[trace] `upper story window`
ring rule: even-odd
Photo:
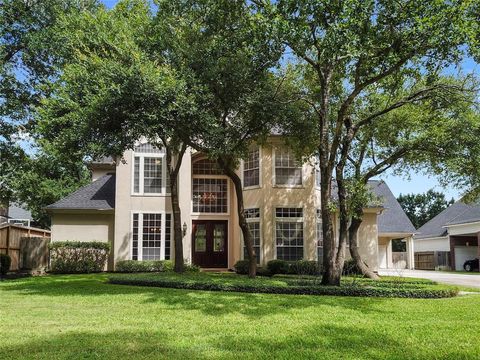
[[[192,211],[195,213],[228,213],[228,182],[226,177],[218,166],[216,162],[208,159],[200,159],[192,162]]]
[[[208,159],[203,159],[195,161],[194,161],[192,165],[192,169],[193,175],[224,175],[223,171],[221,170],[216,161]]]
[[[155,147],[148,143],[135,146],[133,158],[133,194],[140,195],[148,195],[165,194],[169,192],[169,183],[166,169],[165,154],[163,150]]]
[[[275,159],[274,163],[275,169],[275,185],[288,186],[302,186],[302,166],[301,162],[297,160],[293,153],[287,148],[275,149]]]
[[[248,153],[248,157],[244,160],[243,167],[243,171],[244,187],[248,187],[259,186],[260,182],[260,151],[258,147],[252,150]]]

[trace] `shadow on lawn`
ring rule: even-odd
[[[73,332],[57,335],[44,335],[38,338],[21,340],[15,344],[0,345],[0,351],[6,359],[152,359],[185,359],[226,358],[236,359],[261,358],[265,359],[278,358],[318,358],[383,359],[388,358],[429,359],[438,358],[438,353],[434,346],[424,347],[419,343],[417,347],[406,347],[402,340],[384,333],[380,330],[360,328],[354,325],[348,326],[329,325],[318,327],[309,326],[294,332],[274,335],[262,331],[227,332],[227,327],[235,324],[225,324],[226,334],[217,329],[213,337],[206,328],[205,334],[196,334],[188,332],[180,333],[170,330],[150,330],[139,327],[134,329],[98,333],[92,332]],[[469,357],[468,349],[443,349],[442,358],[456,359]]]
[[[67,276],[47,276],[0,283],[0,291],[12,291],[25,295],[31,295],[73,297],[79,296],[84,297],[111,295],[113,297],[118,296],[133,295],[129,301],[166,305],[172,308],[181,308],[187,310],[196,310],[211,316],[220,316],[230,313],[239,313],[256,318],[272,314],[281,313],[289,309],[313,307],[327,307],[318,311],[331,311],[328,307],[340,307],[365,314],[374,313],[389,313],[380,306],[382,302],[391,300],[376,298],[365,298],[293,295],[272,295],[185,290],[136,286],[116,285],[106,283],[107,275],[69,275]]]

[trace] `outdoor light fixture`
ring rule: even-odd
[[[182,229],[183,237],[185,237],[187,230],[187,225],[184,221],[183,227],[182,225]]]

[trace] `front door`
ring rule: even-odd
[[[228,221],[206,220],[195,220],[193,223],[192,241],[193,261],[194,264],[204,268],[228,268],[228,238],[227,240],[228,225]]]

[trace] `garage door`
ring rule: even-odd
[[[477,256],[477,247],[473,246],[465,247],[467,246],[458,246],[454,248],[455,252],[455,269],[458,270],[463,270],[463,264],[468,260],[475,259]]]

